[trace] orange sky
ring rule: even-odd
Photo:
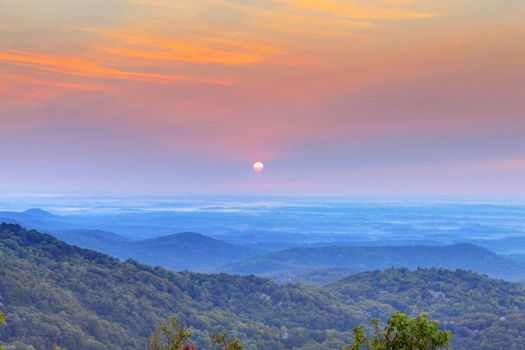
[[[68,191],[234,193],[365,194],[525,194],[525,3],[519,1],[429,0],[338,1],[326,0],[214,0],[194,1],[148,0],[4,0],[0,2],[0,148],[2,158],[0,191]],[[265,172],[255,175],[250,164],[259,159],[266,162]]]

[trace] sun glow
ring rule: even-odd
[[[253,169],[257,172],[262,172],[264,168],[264,164],[262,162],[258,161],[253,164]]]

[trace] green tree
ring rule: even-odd
[[[179,324],[175,316],[171,316],[168,321],[161,324],[159,328],[154,329],[153,333],[147,340],[147,350],[193,350],[196,348],[187,342],[187,341],[192,335],[187,329]]]
[[[5,324],[5,316],[1,311],[0,314],[0,326]],[[0,350],[4,350],[4,348],[2,344],[0,344]]]
[[[236,338],[232,340],[228,340],[228,336],[227,332],[223,332],[213,335],[212,336],[212,341],[214,349],[219,350],[243,350],[243,347],[239,339]]]
[[[448,346],[451,338],[451,331],[439,330],[439,325],[437,321],[429,321],[425,315],[414,318],[408,318],[406,314],[395,312],[388,321],[384,329],[381,329],[379,319],[374,319],[371,321],[374,330],[371,338],[367,338],[363,326],[354,327],[354,338],[353,343],[345,347],[344,350],[360,350],[364,349],[371,350],[433,350],[442,349]]]
[[[147,340],[147,350],[196,350],[196,347],[187,342],[192,335],[186,328],[180,325],[175,316],[171,316],[169,320],[163,323],[153,331],[152,335]],[[228,336],[227,332],[224,332],[212,335],[212,345],[215,350],[243,350],[243,347],[239,339],[228,340]]]

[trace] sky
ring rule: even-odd
[[[0,11],[0,192],[101,193],[364,195],[525,195],[525,3],[521,0],[308,0],[1,0]],[[257,160],[266,164],[263,173],[254,172],[251,165]]]

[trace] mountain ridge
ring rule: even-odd
[[[460,268],[487,274],[493,277],[504,278],[510,280],[522,280],[525,276],[525,264],[506,259],[486,249],[470,243],[458,243],[444,246],[424,246],[420,245],[404,246],[358,246],[338,245],[319,247],[301,247],[265,254],[239,262],[224,266],[220,271],[242,275],[251,274],[259,275],[280,280],[286,280],[286,276],[299,275],[304,274],[307,269],[323,268],[343,268],[350,269],[355,272],[393,267],[405,267],[413,269],[419,267],[437,267],[453,269]]]

